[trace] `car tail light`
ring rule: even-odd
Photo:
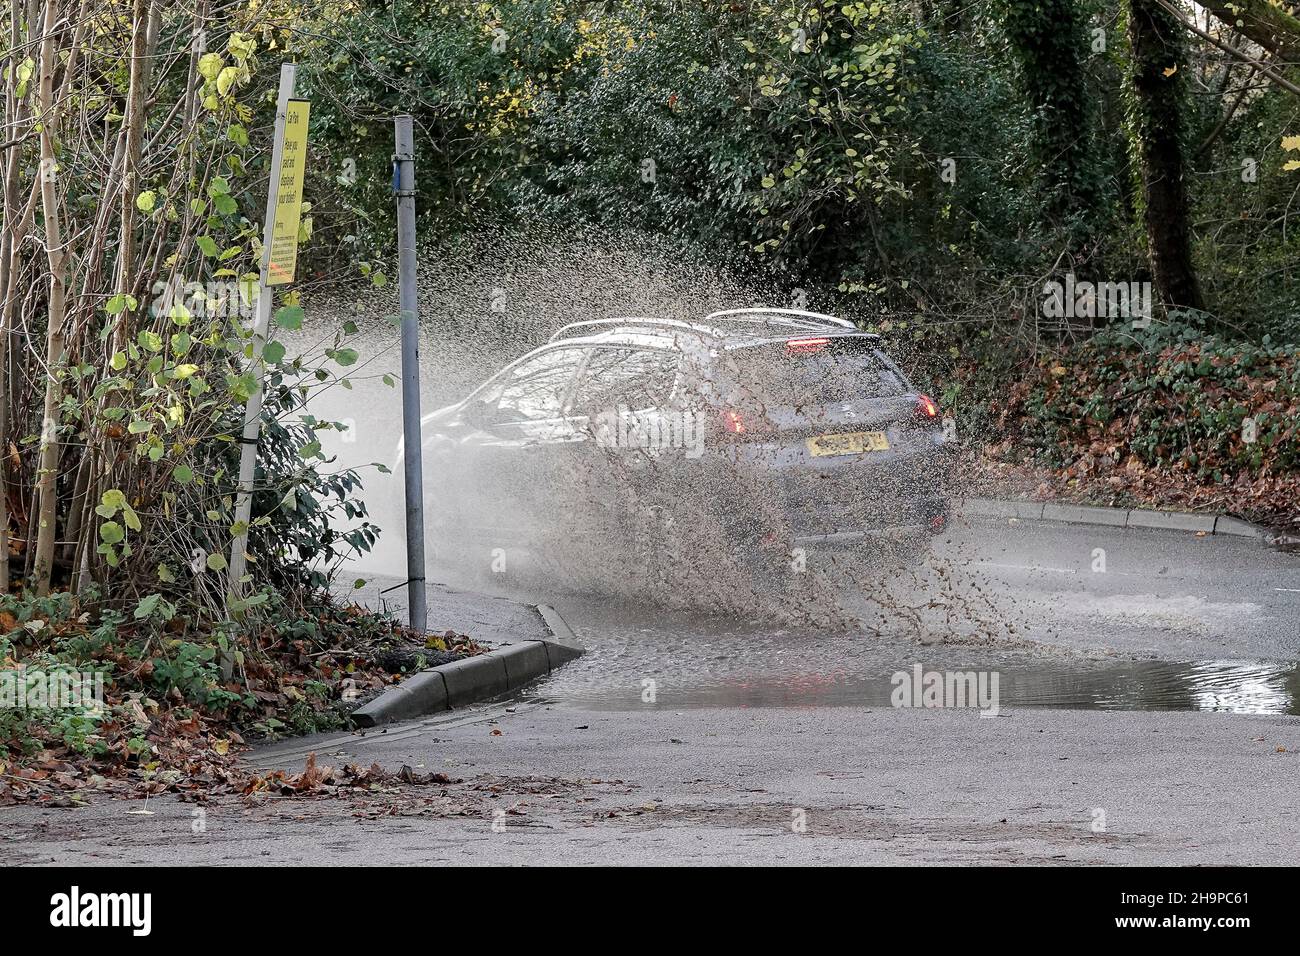
[[[918,416],[924,419],[936,419],[939,415],[939,408],[936,402],[926,394],[918,394],[916,401],[916,409]]]
[[[786,351],[790,354],[807,354],[820,351],[828,345],[830,340],[826,337],[811,337],[791,339],[786,342]]]
[[[725,409],[722,414],[721,419],[724,432],[731,434],[739,435],[747,433],[748,428],[743,416],[737,411],[733,409]]]
[[[723,438],[738,441],[768,436],[774,431],[772,424],[761,412],[742,412],[733,408],[724,408],[719,417],[719,422]]]

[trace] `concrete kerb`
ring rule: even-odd
[[[958,510],[965,516],[1049,521],[1110,526],[1182,531],[1204,534],[1253,538],[1270,545],[1282,547],[1300,544],[1300,538],[1276,534],[1264,528],[1227,515],[1135,509],[998,499],[968,499]]]
[[[405,720],[506,695],[547,674],[584,653],[583,648],[563,618],[550,605],[539,605],[536,609],[551,636],[547,639],[521,641],[504,645],[484,654],[462,659],[417,673],[381,693],[378,697],[353,712],[350,719],[357,727],[372,727],[399,720]]]

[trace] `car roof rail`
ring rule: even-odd
[[[555,332],[548,341],[553,342],[576,335],[584,334],[588,330],[595,331],[596,327],[605,326],[659,329],[657,328],[680,329],[707,336],[720,337],[727,335],[725,330],[698,324],[669,319],[646,317],[618,317],[612,318],[589,320],[567,324]]]
[[[741,331],[760,338],[757,327],[776,327],[803,332],[813,331],[818,332],[841,331],[877,338],[874,334],[862,332],[852,321],[823,314],[798,310],[767,308],[749,308],[713,312],[698,323],[672,319],[638,316],[629,316],[587,320],[564,325],[549,338],[549,343],[586,334],[595,334],[603,328],[612,330],[617,327],[647,330],[681,330],[705,337],[725,339]]]
[[[718,311],[705,317],[704,322],[709,323],[719,319],[750,324],[761,324],[802,326],[808,328],[823,328],[830,327],[848,330],[860,331],[853,321],[825,314],[793,309],[756,307]]]

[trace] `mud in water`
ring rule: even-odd
[[[494,495],[451,471],[427,447],[424,458],[427,550],[440,579],[501,590],[594,593],[646,605],[799,626],[906,636],[924,642],[1017,640],[1017,614],[1007,598],[984,593],[958,554],[933,555],[924,534],[824,546],[804,541],[786,518],[787,502],[741,465],[702,464],[685,444],[670,451],[587,442],[584,452],[558,464],[525,453],[497,457],[490,475],[511,494]],[[698,321],[714,310],[757,306],[806,308],[869,321],[881,316],[847,311],[844,304],[812,301],[800,290],[686,259],[660,242],[640,238],[504,233],[486,229],[482,235],[422,252],[420,282],[422,403],[425,414],[459,400],[503,366],[537,346],[566,323],[624,315]],[[345,422],[346,433],[321,433],[327,450],[346,466],[387,465],[393,474],[365,471],[366,499],[372,518],[385,532],[376,553],[360,562],[368,569],[404,573],[400,393],[381,378],[398,370],[395,292],[388,286],[352,299],[310,302],[301,344],[315,343],[349,319],[360,329],[348,342],[363,355],[349,390],[330,389],[312,400],[315,416]],[[873,514],[906,508],[913,485],[885,474],[837,496],[835,508]],[[962,484],[950,475],[949,494],[960,498]],[[516,508],[515,492],[528,497],[530,508]],[[910,357],[893,356],[906,370]]]

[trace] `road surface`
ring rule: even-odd
[[[285,742],[253,753],[258,765],[299,770],[308,751],[326,764],[356,763],[447,774],[450,784],[382,790],[361,798],[225,800],[204,808],[198,834],[194,806],[153,800],[150,815],[127,815],[134,805],[103,801],[83,810],[7,810],[6,852],[14,861],[394,864],[481,863],[1115,863],[1119,864],[1300,863],[1300,724],[1295,663],[1300,657],[1300,559],[1239,539],[1070,525],[985,521],[954,529],[939,558],[961,581],[929,616],[942,619],[971,592],[1017,629],[1013,635],[929,624],[918,633],[825,633],[724,622],[571,596],[552,600],[588,646],[589,654],[515,698],[370,733]],[[919,663],[927,670],[973,669],[1002,676],[999,716],[983,717],[978,709],[890,707],[891,675]]]

